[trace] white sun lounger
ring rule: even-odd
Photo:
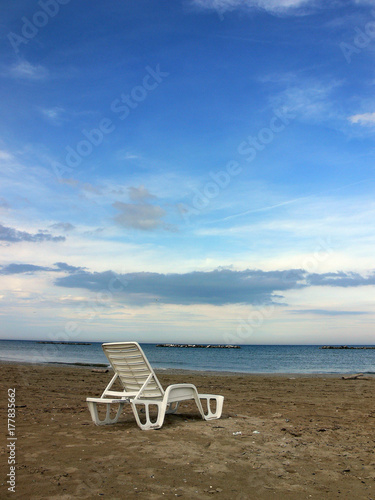
[[[142,430],[157,429],[162,428],[166,413],[175,413],[181,401],[190,400],[195,400],[198,408],[203,419],[208,420],[221,418],[224,397],[220,395],[199,394],[195,386],[191,384],[177,384],[171,385],[164,391],[143,351],[137,342],[120,342],[116,343],[104,343],[102,347],[114,371],[114,376],[99,398],[86,398],[92,419],[96,425],[112,424],[117,422],[125,403],[130,403],[137,423]],[[97,404],[106,404],[106,414],[103,420],[99,419]],[[110,412],[110,405],[115,403],[119,405],[116,415],[111,419]],[[112,386],[118,378],[124,390],[116,391],[111,390]],[[157,408],[156,417],[150,416],[150,406]],[[206,401],[207,411],[203,410],[201,399]],[[137,407],[144,411],[144,415],[140,415]]]

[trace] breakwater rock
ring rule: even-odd
[[[91,345],[91,343],[81,342],[73,342],[55,341],[39,341],[36,343],[43,344],[50,344],[69,345]]]
[[[343,345],[345,346],[321,346],[320,349],[351,349],[360,350],[371,349],[375,349],[375,346],[349,346]]]
[[[230,349],[240,349],[240,346],[234,345],[214,345],[194,344],[157,344],[156,347],[168,347],[189,348],[211,348]]]

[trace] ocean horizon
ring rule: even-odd
[[[179,369],[186,370],[249,373],[270,373],[337,374],[358,373],[375,374],[375,349],[321,349],[322,345],[240,345],[240,349],[181,348],[177,347],[159,347],[153,343],[140,343],[153,368],[157,370]],[[53,343],[43,340],[0,340],[0,362],[47,364],[61,364],[83,366],[108,366],[108,362],[101,348],[102,342],[87,342],[74,344]],[[370,345],[347,344],[348,347],[374,347]]]

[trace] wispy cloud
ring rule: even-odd
[[[9,70],[9,75],[13,78],[17,79],[32,80],[43,80],[47,78],[49,74],[48,69],[41,65],[34,65],[29,62],[25,60],[22,60],[11,66]]]
[[[274,95],[270,99],[270,104],[275,108],[283,109],[286,112],[294,114],[296,117],[308,120],[326,121],[328,119],[336,118],[340,117],[339,107],[335,103],[335,98],[334,91],[343,84],[339,81],[330,81],[326,82],[310,80],[300,79],[296,76],[292,79],[288,75],[288,81],[284,83],[285,89]]]
[[[63,108],[59,106],[54,106],[56,107],[48,108],[41,108],[40,111],[43,117],[45,118],[51,123],[55,125],[60,125],[63,123],[64,119],[65,112],[64,108]]]
[[[237,9],[248,10],[261,9],[274,14],[293,14],[300,13],[302,8],[304,9],[309,8],[313,8],[320,3],[316,0],[192,0],[193,4],[201,8],[207,9],[216,10],[222,13],[227,11],[231,11]]]
[[[353,316],[370,314],[366,311],[359,311],[341,310],[337,310],[317,309],[303,309],[299,310],[295,310],[291,311],[292,313],[299,314],[305,314],[309,315],[310,314],[314,315],[327,316],[348,316],[346,315]]]
[[[71,231],[75,229],[75,227],[73,224],[66,222],[61,222],[53,224],[50,226],[52,229],[59,230],[57,231],[61,230],[65,232],[67,232]]]

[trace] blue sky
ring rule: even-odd
[[[39,0],[1,5],[0,106],[0,155],[1,177],[0,210],[0,292],[1,338],[112,341],[122,340],[262,344],[374,344],[374,235],[375,35],[375,5],[373,1],[257,0],[201,0],[110,2]]]

